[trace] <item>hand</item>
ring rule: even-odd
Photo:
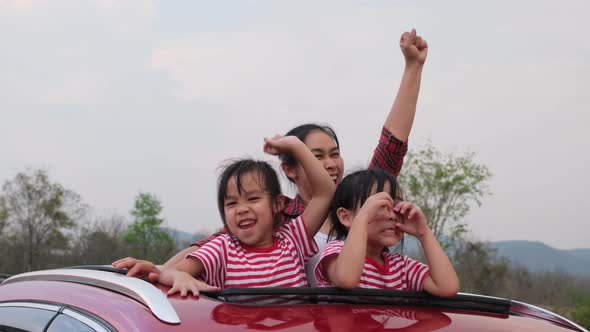
[[[367,198],[367,199],[357,214],[357,218],[362,218],[368,223],[378,220],[386,220],[391,219],[395,217],[393,210],[394,206],[394,202],[389,193],[385,192],[379,192]]]
[[[428,46],[426,41],[420,36],[416,35],[416,30],[413,28],[411,32],[405,32],[401,35],[400,40],[400,47],[404,56],[406,60],[406,64],[414,63],[414,62],[420,65],[424,64],[427,56],[428,50]]]
[[[172,295],[179,292],[182,297],[186,296],[190,291],[194,296],[198,296],[200,291],[210,292],[214,291],[218,291],[221,289],[219,287],[211,286],[204,282],[200,280],[196,279],[189,274],[185,272],[179,271],[175,271],[173,284],[171,288],[167,293],[167,295]]]
[[[125,257],[127,258],[120,259],[112,263],[113,266],[120,269],[128,269],[127,275],[150,281],[150,282],[154,282],[158,281],[159,276],[161,272],[153,263],[145,260],[141,260],[130,257]]]
[[[431,231],[427,223],[426,217],[422,211],[417,207],[413,204],[409,202],[399,202],[394,206],[393,211],[397,212],[401,217],[401,222],[396,223],[396,227],[401,231],[414,236],[420,239]]]
[[[264,144],[263,148],[264,152],[273,155],[278,155],[283,153],[287,153],[291,152],[294,146],[299,142],[302,142],[295,136],[287,136],[275,135],[271,138],[265,137],[264,140]]]

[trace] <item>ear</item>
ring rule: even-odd
[[[352,223],[353,217],[352,212],[342,207],[341,207],[337,209],[336,213],[340,221],[345,227],[350,228]]]
[[[285,175],[294,182],[296,181],[298,176],[297,172],[294,167],[292,167],[286,164],[287,163],[283,163],[282,162],[281,167]]]

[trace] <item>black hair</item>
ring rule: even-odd
[[[227,195],[227,187],[230,180],[234,177],[237,185],[238,193],[241,193],[243,189],[242,182],[242,177],[249,173],[254,173],[257,177],[260,187],[269,194],[274,223],[278,225],[279,219],[279,214],[276,205],[279,201],[282,192],[279,180],[276,172],[268,162],[250,159],[239,159],[231,162],[225,166],[218,179],[217,199],[219,212],[225,226],[226,222],[224,207],[225,199]]]
[[[332,138],[335,142],[338,149],[339,149],[339,141],[337,136],[334,130],[330,126],[312,123],[308,123],[306,124],[300,125],[292,129],[284,135],[287,136],[297,136],[303,143],[311,132],[318,130],[326,134]],[[297,161],[292,154],[280,154],[279,157],[282,163],[286,164],[287,166],[294,167],[297,165]],[[289,181],[294,182],[293,180],[287,177]]]
[[[380,169],[366,169],[351,173],[345,177],[338,185],[331,205],[330,214],[332,222],[332,226],[329,235],[330,238],[341,239],[345,238],[348,233],[348,229],[342,224],[338,217],[337,212],[338,208],[344,208],[353,211],[361,207],[370,196],[374,184],[377,184],[377,192],[383,191],[385,184],[389,183],[391,188],[389,193],[394,200],[397,201],[402,199],[401,194],[396,179],[392,174]]]

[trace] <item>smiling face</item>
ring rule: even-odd
[[[339,148],[334,139],[326,133],[321,130],[313,130],[307,135],[303,141],[306,146],[311,150],[314,155],[321,163],[327,171],[333,181],[337,184],[342,180],[344,166],[344,162],[340,154]],[[283,165],[283,169],[288,177],[294,181],[298,188],[300,194],[304,199],[309,200],[311,196],[311,192],[309,182],[305,173],[299,164],[292,167]]]
[[[273,205],[271,201],[269,193],[264,189],[264,182],[257,172],[252,171],[244,174],[240,179],[241,183],[238,185],[235,175],[228,180],[224,203],[225,223],[230,233],[237,237],[242,243],[248,246],[258,248],[270,247],[273,244],[272,233],[274,226]]]

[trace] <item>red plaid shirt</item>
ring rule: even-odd
[[[408,144],[394,137],[392,133],[387,128],[383,127],[379,141],[368,167],[370,169],[382,169],[392,174],[397,177],[402,167],[404,157],[408,149]],[[284,196],[284,208],[280,217],[282,223],[287,223],[301,215],[305,209],[305,205],[300,196],[298,194],[295,198],[291,198]],[[220,231],[215,233],[207,238],[194,243],[193,246],[201,246],[227,231],[225,227]]]

